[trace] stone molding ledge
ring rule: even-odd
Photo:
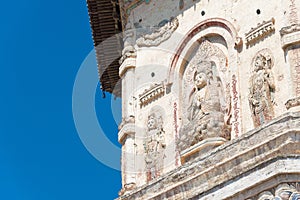
[[[292,184],[300,181],[299,167],[297,167],[297,165],[299,166],[299,157],[291,157],[287,158],[284,158],[280,161],[275,162],[268,164],[268,168],[264,168],[264,169],[269,171],[263,172],[259,169],[258,172],[268,174],[266,175],[273,174],[278,174],[252,187],[250,187],[234,196],[230,197],[230,199],[236,199],[259,200],[263,200],[267,199],[274,200],[274,196],[277,196],[276,191],[276,190],[281,189],[278,187],[279,185]],[[267,191],[270,194],[272,191],[271,196],[267,196],[270,198],[261,199],[262,193],[266,193]],[[295,187],[293,192],[294,192],[298,193],[296,188]],[[254,175],[258,175],[259,177],[259,174],[255,173],[252,174]],[[256,177],[252,177],[254,178],[251,180],[256,180]],[[291,191],[289,186],[289,188],[284,188]],[[281,172],[285,172],[284,174],[280,173],[281,169]],[[270,171],[275,168],[275,171]],[[248,179],[252,178],[247,176]],[[295,173],[290,173],[292,172],[297,172]],[[292,199],[294,198],[290,198],[288,199]]]
[[[275,119],[268,123],[245,134],[238,138],[224,144],[209,152],[203,154],[191,162],[188,162],[174,170],[162,176],[146,185],[139,187],[127,194],[118,198],[118,200],[149,199],[188,199],[198,197],[195,199],[215,199],[213,198],[203,198],[203,195],[209,196],[215,194],[215,192],[222,192],[229,197],[241,192],[245,189],[265,180],[284,172],[291,173],[300,173],[300,167],[292,168],[296,165],[300,165],[299,159],[300,155],[299,147],[300,143],[300,112],[295,113],[287,113],[282,116]],[[236,189],[238,182],[232,181],[235,179],[240,179],[248,175],[254,174],[259,169],[263,170],[265,174],[257,177],[258,180],[252,181],[253,177],[244,188]],[[268,166],[273,166],[274,173],[267,174]],[[289,156],[299,157],[296,159],[288,159]],[[223,196],[217,199],[225,199]],[[289,171],[287,166],[292,167]],[[291,165],[287,164],[291,161]]]
[[[118,140],[121,145],[123,142],[126,138],[126,137],[130,135],[133,136],[135,135],[135,123],[127,123],[123,125],[118,134]]]
[[[135,68],[136,66],[136,57],[129,57],[125,59],[119,69],[119,76],[122,78],[124,74],[125,74],[127,70],[131,68]]]
[[[295,44],[300,43],[300,24],[295,24],[287,27],[283,27],[280,31],[282,43],[282,47],[283,49],[287,48],[287,47]]]
[[[182,164],[189,160],[190,160],[194,159],[191,157],[197,156],[203,152],[221,145],[228,141],[227,140],[223,138],[219,137],[214,137],[216,138],[209,138],[205,139],[194,145],[184,150],[180,153],[181,158],[181,162]]]
[[[239,177],[227,185],[223,183],[221,186],[217,186],[218,190],[216,189],[210,191],[208,195],[201,194],[196,197],[202,199],[212,199],[216,196],[220,197],[220,199],[228,199],[233,200],[246,199],[255,195],[254,191],[258,193],[262,192],[270,187],[269,185],[273,184],[273,187],[278,184],[287,182],[291,181],[300,180],[300,174],[299,161],[300,157],[290,157],[280,156],[282,157],[272,159],[265,164],[259,165],[256,169],[252,170],[244,175]],[[261,183],[267,180],[272,183],[262,185]],[[287,178],[289,174],[294,174],[294,177]],[[252,188],[252,194],[247,192]],[[279,178],[283,173],[285,177]],[[276,182],[280,180],[282,182]]]

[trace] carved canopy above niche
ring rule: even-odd
[[[156,83],[152,85],[147,89],[145,89],[143,93],[139,95],[140,107],[142,107],[146,106],[152,102],[165,95],[165,87],[163,82],[159,84]]]
[[[275,25],[275,20],[273,17],[271,20],[267,21],[263,21],[263,22],[258,24],[255,28],[251,28],[251,30],[247,33],[245,34],[246,40],[246,42],[247,46],[255,44],[257,42],[265,37],[269,35],[276,30],[275,29],[274,23]]]

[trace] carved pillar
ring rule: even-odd
[[[121,129],[119,133],[119,141],[122,145],[122,158],[121,162],[122,166],[122,190],[120,191],[120,195],[122,195],[128,191],[132,190],[135,186],[136,180],[135,174],[136,176],[135,167],[135,126],[134,121],[128,121]]]
[[[134,116],[134,102],[135,100],[133,96],[133,92],[135,87],[135,78],[136,56],[136,51],[134,47],[135,39],[135,30],[131,28],[134,26],[132,24],[129,20],[126,26],[126,31],[123,32],[124,41],[124,47],[122,51],[122,56],[119,62],[120,62],[119,75],[122,80],[122,115],[123,119],[126,119],[130,117]]]
[[[298,111],[300,110],[300,60],[300,24],[292,26],[289,27],[285,27],[281,29],[282,40],[282,44],[285,51],[286,59],[289,65],[289,69],[290,73],[292,86],[290,94],[291,94],[291,97],[287,100],[286,104],[286,108],[289,110]],[[289,32],[285,30],[290,29]],[[296,29],[297,25],[299,30]]]
[[[133,95],[134,90],[135,86],[135,73],[136,59],[134,58],[127,58],[122,64],[119,70],[119,73],[122,80],[122,115],[123,119],[126,119],[132,116],[134,116],[134,110],[135,98]]]
[[[119,70],[119,74],[122,80],[122,122],[119,128],[120,129],[119,134],[119,141],[122,145],[122,185],[123,187],[119,194],[121,195],[131,190],[135,187],[136,179],[135,174],[136,176],[135,163],[135,125],[135,100],[133,95],[135,86],[135,75],[136,59],[133,54],[129,54],[124,57],[125,53],[123,56],[124,60],[120,59],[122,63]]]
[[[298,17],[299,13],[297,13],[297,6],[298,2],[294,0],[290,0],[288,6],[285,11],[286,13],[286,22],[288,26],[282,28],[280,31],[282,43],[282,47],[285,53],[286,61],[289,65],[289,69],[291,77],[292,86],[291,91],[291,96],[287,100],[286,104],[286,108],[290,111],[300,111],[300,25]]]

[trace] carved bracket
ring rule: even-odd
[[[293,25],[285,27],[283,27],[280,31],[281,36],[283,36],[291,33],[300,31],[300,24],[293,24]]]
[[[140,105],[141,107],[145,106],[161,97],[165,95],[165,88],[164,83],[160,83],[162,84],[156,84],[152,85],[149,89],[145,90],[140,96],[139,94]]]
[[[118,135],[118,140],[120,144],[122,144],[124,140],[125,140],[127,136],[132,135],[136,134],[135,133],[135,126],[134,122],[128,122],[124,124],[121,124],[120,127],[121,128]]]
[[[122,78],[124,74],[125,74],[127,70],[131,68],[135,68],[136,66],[136,58],[127,58],[122,64],[119,69],[119,76]]]
[[[280,32],[282,39],[282,48],[285,49],[286,47],[300,42],[300,24],[295,24],[290,26],[284,27],[280,30]]]
[[[264,21],[260,24],[258,24],[256,28],[251,28],[251,30],[247,33],[245,34],[246,40],[246,45],[248,46],[255,43],[261,39],[265,37],[275,31],[275,25],[274,27],[275,21],[275,20],[273,17],[272,19],[268,21]]]

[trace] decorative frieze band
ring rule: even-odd
[[[275,31],[275,25],[274,27],[275,21],[275,20],[273,17],[271,20],[267,21],[263,21],[262,23],[258,24],[256,28],[251,28],[251,30],[247,33],[245,34],[246,40],[246,45],[248,46],[255,43],[259,40],[265,37]]]
[[[139,94],[140,106],[143,107],[156,100],[161,97],[165,95],[165,87],[163,83],[159,84],[156,84],[152,85],[149,89],[145,90],[140,96]]]

